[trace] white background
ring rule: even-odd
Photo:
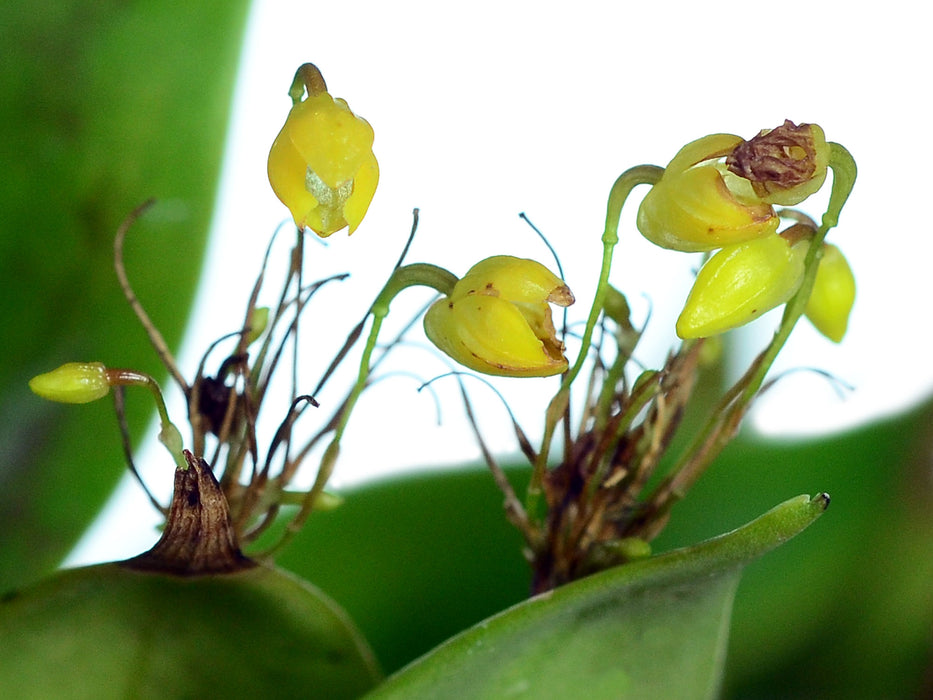
[[[235,98],[226,160],[201,294],[179,359],[189,377],[209,341],[240,326],[248,291],[269,236],[288,214],[269,189],[264,167],[268,149],[290,106],[287,90],[297,65],[311,60],[320,67],[331,91],[374,126],[382,179],[367,217],[351,239],[344,232],[308,249],[308,278],[349,270],[353,278],[320,294],[309,312],[300,376],[307,391],[383,283],[408,234],[413,206],[421,209],[421,227],[408,261],[433,261],[461,275],[474,261],[499,252],[552,261],[547,251],[517,214],[525,211],[556,247],[578,301],[571,319],[584,318],[598,272],[606,194],[618,173],[641,162],[664,165],[683,143],[713,131],[749,136],[783,121],[816,122],[854,154],[860,169],[857,187],[831,240],[841,246],[857,275],[858,297],[845,341],[836,347],[801,322],[776,368],[822,367],[855,389],[844,398],[817,373],[792,372],[762,399],[754,415],[754,427],[773,436],[841,429],[906,406],[929,392],[933,378],[926,347],[931,293],[929,203],[931,46],[914,4],[899,0],[883,4],[703,2],[534,2],[265,2],[253,7]],[[365,394],[347,434],[334,484],[338,486],[410,466],[451,464],[479,458],[452,382],[437,384],[443,407],[440,426],[432,396],[415,392],[419,380],[398,375]],[[651,306],[652,316],[641,358],[648,363],[671,346],[672,322],[689,286],[692,257],[650,247],[634,230],[629,205],[611,278],[642,316]],[[158,516],[128,478],[99,522],[72,556],[70,565],[134,555],[155,541]],[[556,380],[509,380],[499,384],[532,436],[537,435],[542,408]],[[500,452],[515,451],[505,411],[478,382],[472,389],[489,443]],[[170,463],[150,436],[140,458],[148,483],[167,502],[172,483]],[[740,334],[750,355],[772,331],[775,318],[767,317]],[[444,369],[426,362],[427,351],[411,346],[401,355],[427,379]],[[399,319],[429,296],[415,294],[392,311]],[[326,407],[341,396],[347,384],[338,382],[320,398]],[[100,535],[105,522],[120,522],[121,542]],[[276,259],[285,258],[289,234],[282,235]],[[178,421],[186,414],[174,396],[171,411]]]

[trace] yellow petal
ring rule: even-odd
[[[684,171],[704,161],[715,159],[725,156],[732,152],[744,140],[739,136],[725,133],[706,135],[687,144],[678,152],[666,167],[664,172],[674,174]]]
[[[318,205],[317,199],[305,188],[307,166],[283,129],[273,143],[268,160],[267,169],[269,181],[276,195],[288,208],[297,226],[303,229],[307,224],[308,216]]]
[[[820,333],[837,343],[841,341],[846,334],[850,313],[853,307],[856,293],[856,285],[854,275],[847,261],[836,245],[827,244],[824,248],[823,256],[820,261],[812,291],[805,310],[805,315]]]
[[[562,355],[549,353],[548,348],[535,334],[517,307],[497,297],[475,294],[453,302],[445,298],[437,301],[429,309],[424,318],[424,328],[430,340],[440,349],[457,362],[476,371],[492,375],[518,377],[538,377],[559,374],[567,369],[568,363]]]
[[[368,209],[376,190],[379,177],[378,163],[370,151],[369,156],[360,167],[353,179],[353,190],[351,195],[344,205],[343,216],[349,226],[349,234],[353,233],[362,221]]]
[[[712,336],[746,324],[790,299],[799,288],[805,271],[804,264],[808,243],[804,240],[792,246],[779,235],[772,236],[725,247],[706,262],[699,273],[676,325],[677,336],[687,339]]]
[[[678,173],[665,173],[660,180],[645,196],[639,208],[637,219],[638,229],[647,239],[664,248],[688,252],[707,251],[725,246],[771,235],[776,232],[779,220],[769,204],[743,204],[727,187],[718,169],[712,164],[697,166]]]
[[[324,90],[322,78],[319,91],[309,89],[309,96],[292,107],[281,131],[273,143],[268,160],[268,172],[270,183],[279,199],[288,207],[298,228],[308,227],[324,238],[348,225],[351,233],[359,226],[373,197],[378,181],[378,165],[372,151],[374,135],[370,125],[351,111],[344,100],[334,98]]]
[[[367,122],[350,111],[346,102],[340,99],[334,100],[327,92],[308,98],[294,107],[288,119],[290,137],[296,149],[307,165],[312,170],[332,189],[354,177],[364,161],[371,157],[374,138],[373,130]]]
[[[504,255],[499,255],[484,259],[475,265],[459,280],[452,295],[454,299],[473,293],[495,295],[513,302],[543,303],[548,302],[563,306],[571,305],[574,300],[567,285],[546,267],[534,260]]]

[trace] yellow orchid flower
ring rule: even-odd
[[[668,165],[660,179],[645,196],[638,211],[637,226],[645,238],[662,247],[687,252],[707,251],[775,234],[779,221],[772,205],[791,206],[801,202],[821,188],[826,177],[831,149],[820,126],[812,124],[797,125],[785,119],[785,123],[774,129],[764,130],[748,141],[731,134],[714,134],[703,137],[684,146]]]
[[[323,238],[347,226],[351,235],[362,221],[376,190],[379,174],[378,164],[372,150],[374,138],[372,127],[363,119],[354,114],[343,99],[331,97],[318,70],[311,64],[306,64],[298,70],[291,92],[294,104],[282,129],[272,144],[268,160],[268,177],[275,194],[289,209],[298,228],[308,227]],[[301,101],[302,88],[307,89],[307,97]]]
[[[429,339],[441,350],[460,364],[479,372],[492,375],[518,377],[550,376],[565,371],[568,366],[563,344],[557,337],[551,315],[550,303],[565,307],[573,303],[573,296],[565,283],[536,261],[508,256],[494,256],[478,263],[456,283],[450,295],[440,299],[429,308],[424,317],[424,329]]]
[[[661,247],[686,252],[706,251],[774,234],[777,230],[779,220],[770,204],[757,201],[753,192],[720,166],[717,160],[730,153],[743,141],[740,137],[729,134],[713,134],[687,144],[670,162],[659,181],[644,197],[637,214],[637,227],[644,237]]]

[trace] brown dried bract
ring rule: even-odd
[[[626,538],[653,539],[664,525],[670,503],[652,500],[644,495],[647,484],[656,471],[682,419],[695,385],[702,342],[694,342],[668,358],[663,370],[640,388],[654,393],[643,420],[632,426],[628,408],[635,398],[627,391],[617,395],[618,409],[603,426],[590,428],[579,435],[570,446],[565,460],[547,472],[543,486],[548,505],[547,529],[543,545],[532,556],[533,592],[540,593],[609,566],[624,563],[624,559],[606,559],[606,546]]]
[[[203,458],[184,452],[189,467],[177,469],[175,475],[175,490],[165,529],[160,539],[152,549],[122,563],[126,568],[186,576],[230,573],[254,567],[255,563],[242,554],[230,516],[226,499],[208,463]]]

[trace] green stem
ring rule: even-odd
[[[754,398],[761,386],[768,371],[789,337],[799,318],[804,314],[813,286],[823,252],[822,244],[830,229],[836,226],[842,209],[851,192],[856,176],[856,168],[854,160],[847,150],[839,144],[830,143],[831,151],[829,166],[833,169],[833,183],[827,209],[822,218],[822,222],[810,242],[805,262],[805,273],[801,286],[786,306],[780,325],[771,342],[751,369],[752,373],[746,386],[739,396],[739,404],[746,405]]]
[[[833,184],[827,209],[811,241],[805,260],[805,274],[800,288],[787,304],[780,324],[768,346],[759,355],[746,372],[723,397],[700,433],[651,500],[661,512],[669,509],[674,500],[681,498],[728,442],[762,385],[766,376],[777,356],[784,346],[797,322],[804,313],[811,293],[822,253],[822,244],[829,230],[837,225],[840,213],[851,192],[857,173],[855,161],[845,148],[835,143],[830,143],[831,151],[829,166],[833,171]]]
[[[455,275],[444,268],[428,263],[413,263],[396,269],[372,305],[371,310],[373,321],[362,355],[357,379],[335,429],[332,445],[335,451],[339,449],[339,444],[352,411],[369,378],[372,354],[375,348],[382,324],[389,312],[391,301],[402,291],[411,286],[428,286],[445,295],[450,295],[457,280]],[[318,491],[322,490],[327,479],[325,478]]]
[[[616,355],[612,364],[606,372],[596,399],[593,421],[593,430],[600,431],[608,425],[613,405],[618,400],[618,387],[625,384],[625,373],[640,338],[641,332],[636,330],[631,323],[631,312],[625,296],[615,288],[610,285],[604,304],[603,311],[604,317],[612,321],[615,327],[614,336],[616,347]]]
[[[371,307],[371,314],[384,318],[388,313],[391,300],[407,287],[416,286],[426,286],[434,289],[443,295],[447,296],[451,294],[458,279],[454,274],[444,268],[428,263],[413,263],[396,268],[393,273]]]
[[[446,269],[427,263],[414,263],[396,268],[370,308],[373,321],[361,357],[357,379],[340,411],[331,441],[325,450],[312,488],[306,493],[299,513],[289,524],[283,537],[273,548],[273,552],[286,544],[296,532],[300,530],[315,505],[323,496],[325,487],[335,467],[340,448],[340,444],[351,414],[368,381],[372,363],[372,355],[375,349],[383,321],[389,312],[391,301],[403,290],[412,286],[428,286],[445,295],[450,295],[458,278]]]
[[[618,445],[642,410],[662,392],[662,376],[660,372],[653,370],[645,370],[636,381],[627,404],[613,424],[611,432],[606,437],[605,446],[593,452],[597,465],[590,471],[593,475],[589,480],[587,488],[587,501],[591,500],[598,489],[602,487],[604,480],[607,475]]]
[[[308,97],[312,97],[327,92],[326,84],[320,71],[313,63],[305,63],[298,68],[288,93],[292,101],[294,106],[300,103],[303,95],[307,92]]]
[[[183,441],[180,433],[169,417],[162,393],[158,384],[150,375],[132,370],[118,369],[106,369],[108,382],[112,385],[129,386],[139,386],[148,388],[153,395],[160,418],[160,428],[159,439],[168,450],[172,456],[178,469],[187,470],[188,464],[183,453]]]
[[[560,388],[549,404],[546,414],[545,426],[540,450],[535,461],[526,497],[526,510],[531,518],[535,518],[543,486],[552,441],[558,424],[569,404],[570,387],[578,375],[588,355],[593,335],[609,289],[609,278],[614,247],[618,242],[618,229],[622,208],[632,190],[640,184],[657,184],[665,169],[651,165],[640,165],[623,172],[614,183],[609,194],[605,226],[602,237],[603,251],[599,280],[581,341],[581,346],[574,364],[563,377]]]

